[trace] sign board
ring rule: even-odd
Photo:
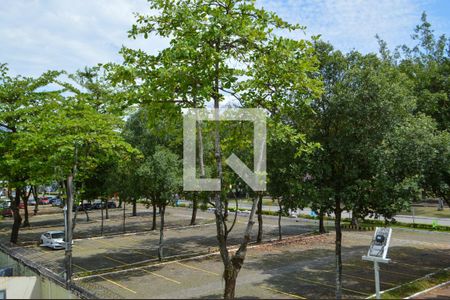
[[[362,258],[365,260],[376,260],[382,262],[386,262],[390,260],[386,257],[388,251],[391,237],[392,229],[384,227],[377,227],[370,245],[367,255]]]
[[[362,257],[363,260],[370,261],[374,261],[375,282],[376,294],[376,299],[381,299],[380,287],[379,270],[379,263],[388,263],[391,259],[386,258],[388,250],[391,237],[392,229],[384,227],[377,227],[370,245],[367,255]]]

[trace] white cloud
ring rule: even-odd
[[[377,33],[392,46],[409,42],[409,37],[414,27],[420,20],[423,5],[426,0],[409,1],[405,0],[333,0],[261,0],[258,2],[267,9],[275,11],[288,21],[307,26],[307,35],[314,35],[321,34],[323,39],[330,42],[341,50],[348,51],[354,48],[363,52],[377,51],[377,43],[374,37]]]
[[[133,48],[140,48],[154,52],[166,46],[168,41],[153,37],[147,40],[142,39],[134,41],[127,38],[127,33],[134,21],[133,12],[149,12],[147,0],[142,0],[0,0],[0,62],[7,62],[13,73],[28,75],[37,75],[49,69],[63,69],[72,72],[87,65],[94,65],[98,63],[122,60],[118,52],[123,44]],[[333,43],[337,48],[347,51],[354,48],[364,52],[377,51],[377,45],[374,37],[377,33],[392,46],[407,42],[414,26],[418,23],[424,5],[435,0],[271,0],[257,0],[258,4],[276,12],[289,21],[308,26],[307,35],[322,34],[323,38]],[[306,37],[299,33],[298,37]]]
[[[131,40],[127,38],[127,33],[134,21],[133,12],[149,11],[147,2],[143,0],[99,0],[91,1],[85,0],[79,1],[59,0],[35,1],[15,0],[1,0],[0,5],[0,62],[7,62],[11,70],[16,74],[37,75],[49,69],[64,69],[72,72],[87,65],[94,65],[101,62],[120,61],[119,51],[123,44],[132,47],[137,47],[155,51],[165,46],[165,41],[159,38],[153,38],[149,40]]]

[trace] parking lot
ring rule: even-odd
[[[91,220],[86,222],[84,213],[80,213],[75,235],[73,258],[75,283],[86,288],[100,297],[115,298],[220,298],[224,285],[221,275],[224,267],[217,253],[216,231],[213,213],[199,212],[199,226],[188,226],[191,210],[184,208],[171,208],[167,210],[167,224],[165,252],[168,261],[161,263],[156,260],[159,232],[150,232],[151,222],[150,211],[140,208],[138,217],[126,217],[126,234],[122,233],[122,210],[110,210],[111,218],[105,222],[105,231],[110,236],[86,238],[89,234],[97,236],[99,224],[98,212],[91,212]],[[308,235],[318,227],[315,221],[301,219],[283,218],[283,234],[286,239],[281,243],[268,243],[267,241],[277,239],[277,217],[264,216],[264,238],[266,242],[261,245],[252,245],[243,268],[238,278],[237,297],[280,298],[313,298],[334,296],[334,234],[319,235]],[[449,266],[450,235],[446,233],[394,229],[391,248],[388,255],[394,263],[381,266],[382,290],[391,288]],[[373,264],[361,260],[361,256],[366,254],[373,232],[360,232],[346,231],[343,238],[343,282],[345,298],[364,298],[374,293]],[[59,274],[63,272],[63,261],[64,251],[56,251],[39,247],[35,242],[43,231],[62,229],[62,216],[57,213],[35,217],[31,228],[21,232],[22,254]],[[229,239],[229,244],[234,245],[239,242],[246,224],[246,218],[241,215]],[[8,239],[8,226],[2,222],[0,240]]]
[[[243,269],[239,275],[237,293],[238,297],[281,298],[311,298],[324,297],[329,298],[334,296],[334,251],[333,234],[319,236],[307,236],[295,239],[289,237],[285,244],[256,246],[251,248]],[[128,270],[116,271],[78,278],[76,282],[103,297],[122,298],[182,298],[191,297],[220,298],[223,290],[224,283],[221,277],[223,267],[218,254],[203,258],[170,261],[165,263],[151,262],[145,265],[132,267]],[[381,277],[381,289],[388,289],[416,279],[450,265],[449,248],[449,236],[438,232],[433,238],[423,233],[396,231],[389,255],[393,260],[392,264],[382,266]],[[344,298],[364,298],[374,293],[373,264],[361,260],[361,256],[366,253],[371,237],[371,232],[345,232],[344,238],[343,260],[344,264],[343,280]],[[132,247],[126,257],[117,253],[109,258],[105,265],[126,265],[137,257],[146,258],[138,253],[134,254]],[[90,266],[75,264],[79,271],[87,271]],[[194,235],[191,239],[198,239]]]

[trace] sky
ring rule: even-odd
[[[47,70],[63,70],[73,72],[84,67],[109,62],[121,62],[121,57],[118,52],[123,45],[134,48],[140,48],[153,53],[167,46],[167,41],[157,37],[147,39],[129,40],[127,33],[134,21],[134,12],[145,13],[150,11],[146,0],[0,0],[0,63],[7,63],[12,75],[37,76]],[[425,10],[437,36],[444,33],[450,37],[450,0],[265,0],[257,0],[257,5],[276,12],[285,20],[307,26],[306,33],[299,32],[293,37],[300,38],[308,38],[312,35],[321,35],[322,39],[330,42],[338,49],[345,51],[355,49],[364,53],[376,52],[378,48],[374,35],[378,34],[392,48],[398,45],[411,43],[410,36],[414,28],[420,21],[421,14]]]

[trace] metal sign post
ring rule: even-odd
[[[374,261],[375,283],[376,295],[376,299],[380,299],[380,290],[379,263],[389,263],[390,259],[386,258],[388,250],[391,237],[392,230],[391,228],[377,227],[375,233],[368,251],[367,255],[362,257],[363,260],[370,261]]]

